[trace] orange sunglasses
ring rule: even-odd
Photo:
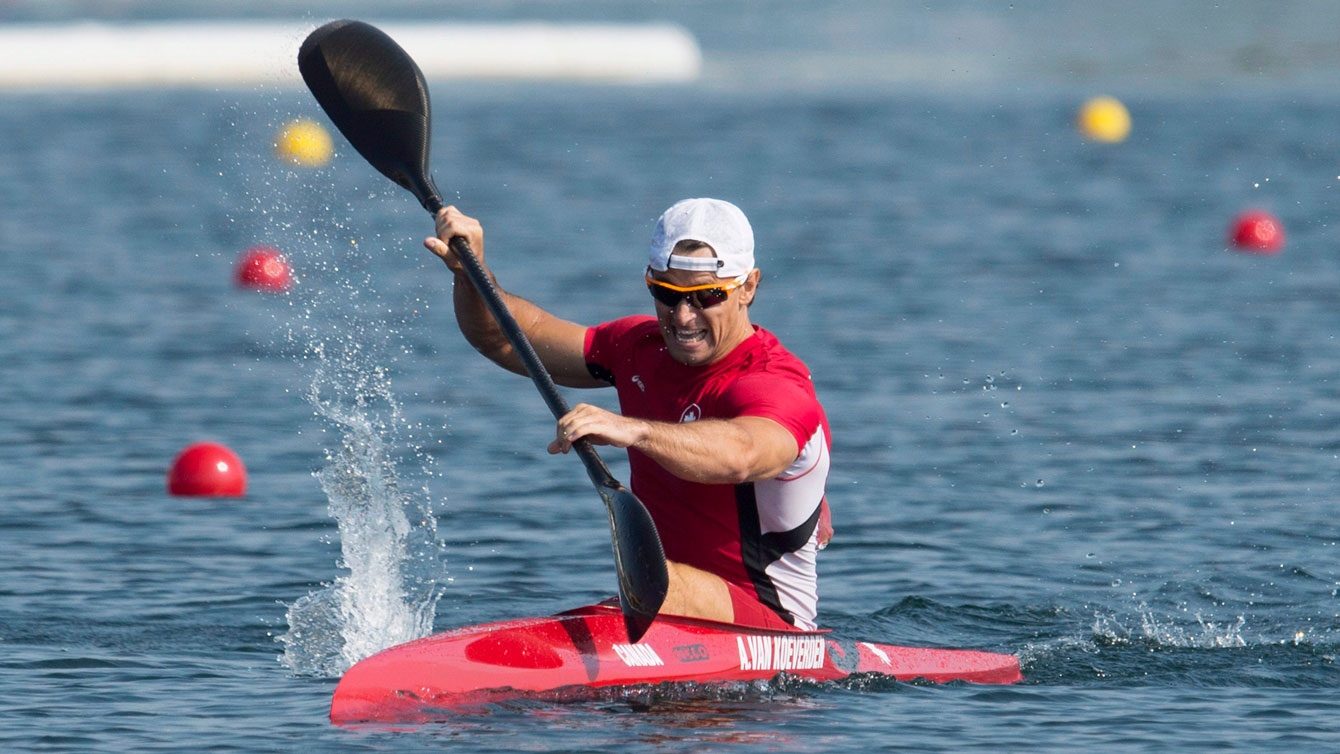
[[[707,309],[726,301],[731,292],[742,285],[748,277],[746,273],[725,284],[715,283],[685,287],[677,286],[654,279],[648,270],[645,277],[649,291],[657,301],[672,309],[676,308],[682,300],[688,299],[691,305],[699,309]]]

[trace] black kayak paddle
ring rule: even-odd
[[[413,59],[384,32],[362,21],[342,20],[324,24],[309,35],[300,48],[297,64],[310,91],[343,135],[373,167],[415,195],[432,215],[445,206],[429,172],[431,123],[430,101],[425,78]],[[583,439],[573,444],[608,511],[619,586],[620,603],[630,640],[636,643],[648,629],[664,601],[668,586],[668,574],[663,548],[655,526],[642,502],[614,478],[590,443]],[[462,261],[470,279],[518,355],[556,419],[570,410],[552,379],[464,237],[454,237],[449,243]]]

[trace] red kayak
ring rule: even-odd
[[[335,690],[330,713],[332,722],[431,720],[458,708],[576,687],[589,688],[675,682],[702,683],[765,680],[784,672],[820,681],[840,679],[854,673],[882,674],[899,680],[960,681],[1004,685],[1022,680],[1018,659],[1010,655],[975,651],[902,647],[835,639],[826,631],[782,631],[660,615],[639,643],[631,644],[618,606],[603,604],[579,608],[552,616],[491,623],[449,631],[387,649],[360,662],[347,671]]]

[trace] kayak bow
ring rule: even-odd
[[[334,693],[330,715],[334,723],[401,721],[439,717],[454,709],[570,687],[600,687],[673,682],[717,682],[767,680],[782,672],[821,681],[841,679],[854,673],[875,673],[901,680],[958,681],[1003,685],[1023,680],[1016,656],[976,651],[904,647],[835,639],[826,631],[781,631],[660,615],[637,644],[629,642],[622,615],[616,606],[605,604],[579,608],[550,617],[520,619],[455,629],[387,649],[354,665],[344,674]]]

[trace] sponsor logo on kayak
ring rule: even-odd
[[[626,666],[633,667],[642,667],[661,666],[665,664],[652,647],[645,645],[614,644],[613,649]]]
[[[704,661],[709,659],[710,655],[706,647],[701,644],[694,644],[675,647],[673,649],[676,658],[681,662],[691,662]]]
[[[822,637],[760,636],[737,637],[737,646],[739,653],[740,669],[781,671],[822,668],[824,664],[825,646]]]

